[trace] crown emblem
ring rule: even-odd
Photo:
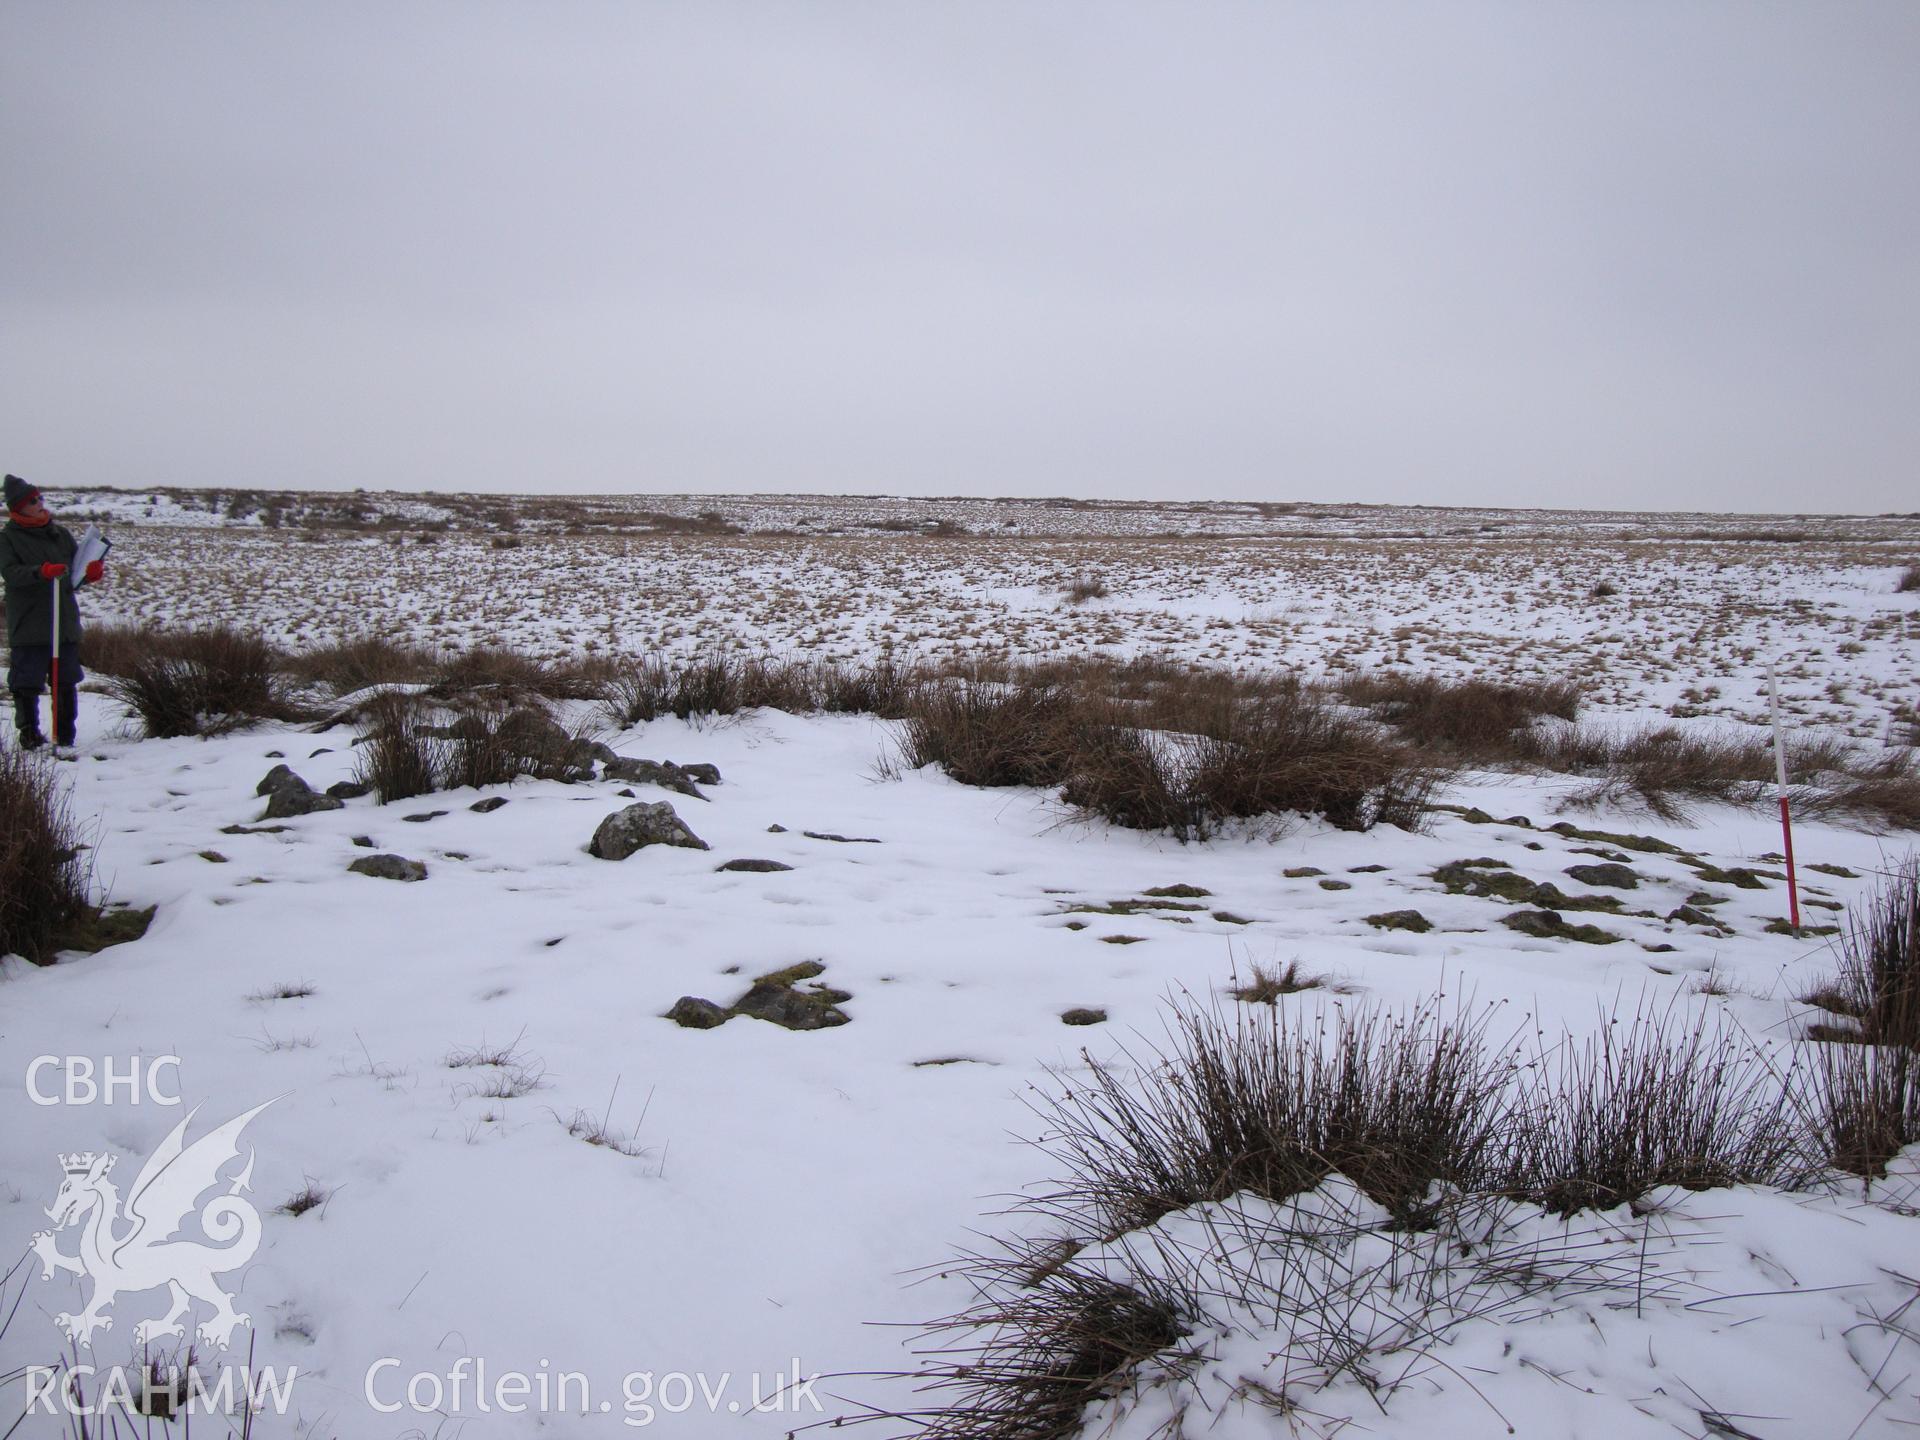
[[[99,1157],[96,1152],[85,1152],[59,1155],[59,1162],[67,1175],[78,1176],[88,1174]],[[110,1168],[113,1162],[110,1156],[104,1169]]]

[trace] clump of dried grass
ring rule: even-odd
[[[1472,758],[1523,759],[1522,731],[1538,716],[1551,716],[1570,721],[1576,717],[1581,689],[1571,681],[1538,681],[1523,683],[1497,683],[1478,679],[1454,680],[1431,676],[1376,672],[1345,679],[1339,688],[1350,703],[1371,709],[1417,746],[1445,749]]]
[[[1851,908],[1839,941],[1839,973],[1804,996],[1805,1001],[1851,1019],[1851,1027],[1817,1026],[1808,1035],[1820,1043],[1820,1121],[1827,1150],[1836,1168],[1871,1177],[1884,1173],[1887,1162],[1901,1149],[1920,1140],[1920,861],[1911,856],[1887,873],[1874,890]]]
[[[1113,1237],[1151,1224],[1167,1213],[1246,1191],[1277,1202],[1312,1189],[1338,1171],[1374,1200],[1411,1220],[1437,1181],[1469,1189],[1500,1167],[1495,1155],[1507,1117],[1499,1102],[1510,1086],[1512,1062],[1484,1044],[1484,1021],[1446,1021],[1431,1004],[1399,1015],[1364,1005],[1304,1017],[1282,1007],[1222,1011],[1189,1003],[1174,1008],[1167,1047],[1124,1070],[1101,1065],[1040,1104],[1047,1135],[1041,1146],[1066,1172],[1048,1201],[1054,1212],[1095,1233]]]
[[[1619,805],[1639,808],[1668,821],[1682,821],[1702,802],[1747,805],[1773,802],[1777,770],[1771,741],[1763,736],[1734,730],[1662,726],[1642,731],[1582,725],[1526,731],[1517,750],[1526,762],[1557,772],[1598,777],[1572,801],[1581,806]],[[1816,735],[1788,742],[1788,772],[1799,780],[1791,794],[1796,811],[1805,815],[1833,815],[1872,821],[1898,828],[1920,828],[1920,781],[1911,754],[1901,749],[1864,753],[1842,739]]]
[[[11,747],[0,754],[0,955],[18,954],[37,964],[51,959],[57,935],[89,913],[87,869],[82,860],[83,850],[55,767]]]
[[[1640,1201],[1661,1187],[1800,1182],[1813,1170],[1812,1130],[1792,1076],[1773,1072],[1764,1053],[1705,1014],[1674,1010],[1642,1014],[1594,1039],[1525,1054],[1516,1043],[1491,1043],[1487,1018],[1444,1017],[1435,1009],[1219,1010],[1180,1003],[1162,1048],[1087,1067],[1039,1102],[1042,1148],[1059,1169],[1018,1208],[1041,1222],[957,1265],[980,1297],[971,1307],[925,1327],[927,1365],[909,1374],[942,1403],[889,1418],[946,1440],[1066,1440],[1137,1386],[1173,1387],[1172,1415],[1207,1345],[1188,1341],[1254,1322],[1272,1340],[1275,1389],[1250,1381],[1238,1392],[1285,1416],[1301,1414],[1300,1396],[1352,1376],[1383,1406],[1403,1384],[1443,1368],[1427,1358],[1473,1317],[1536,1312],[1540,1294],[1612,1296],[1631,1306],[1680,1297],[1683,1287],[1622,1244],[1620,1228],[1601,1218],[1552,1239],[1510,1224],[1517,1200],[1570,1216]],[[1393,1355],[1390,1380],[1375,1361]]]
[[[1440,769],[1437,764],[1384,738],[1369,722],[1338,710],[1321,695],[1288,678],[1245,684],[1228,675],[1189,670],[1189,684],[1170,684],[1150,667],[1119,668],[1059,663],[922,683],[910,693],[899,739],[900,760],[906,766],[938,765],[964,784],[1059,786],[1062,801],[1118,825],[1204,839],[1228,821],[1313,813],[1342,828],[1365,829],[1381,822],[1417,827]]]
[[[566,729],[531,703],[511,703],[497,695],[488,700],[468,700],[443,721],[435,704],[422,693],[386,689],[371,698],[361,711],[365,728],[359,746],[356,776],[383,804],[440,790],[506,784],[523,777],[572,781],[591,777],[595,748],[586,728]]]
[[[263,640],[225,626],[182,632],[145,632],[146,654],[126,656],[131,636],[114,636],[108,650],[118,671],[108,678],[107,692],[133,712],[144,736],[155,738],[224,733],[261,720],[298,720],[310,717],[311,711],[292,695],[281,670],[282,656]]]
[[[1492,1176],[1492,1187],[1563,1215],[1633,1203],[1665,1185],[1695,1190],[1742,1184],[1796,1185],[1818,1167],[1817,1147],[1808,1131],[1800,1085],[1749,1039],[1712,1013],[1671,1010],[1604,1024],[1588,1039],[1564,1041],[1525,1071],[1504,1130],[1503,1174]]]
[[[356,760],[355,779],[370,788],[381,804],[430,793],[444,765],[444,742],[424,732],[429,722],[425,702],[416,693],[386,690],[371,699],[362,711],[366,727]]]
[[[1840,940],[1839,988],[1849,1002],[1849,1012],[1859,1017],[1865,1036],[1874,1043],[1900,1045],[1920,1051],[1920,861],[1911,855],[1884,877],[1873,893],[1851,909]]]
[[[337,694],[347,694],[381,684],[424,683],[433,678],[445,660],[441,652],[389,637],[370,633],[295,653],[287,661],[290,671],[303,679],[328,686]]]

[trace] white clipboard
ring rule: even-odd
[[[112,542],[103,536],[95,525],[90,524],[78,544],[69,572],[73,589],[83,588],[86,583],[85,574],[88,567],[95,561],[104,559],[112,547]]]

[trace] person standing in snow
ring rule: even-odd
[[[61,646],[55,744],[74,745],[78,682],[84,677],[80,663],[81,623],[69,568],[78,548],[72,533],[52,520],[38,489],[20,477],[8,473],[3,484],[9,522],[0,530],[0,573],[4,578],[9,663],[7,681],[13,697],[16,725],[21,749],[36,749],[47,743],[39,725],[39,696],[48,679],[52,655],[54,597],[57,585]],[[85,582],[97,582],[104,574],[104,562],[96,560],[85,569]]]

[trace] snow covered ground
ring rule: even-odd
[[[1016,1192],[1050,1179],[1028,1096],[1094,1059],[1123,1065],[1161,1036],[1170,995],[1219,996],[1254,964],[1300,964],[1341,984],[1281,1004],[1416,1003],[1437,994],[1580,1031],[1645,1002],[1719,1012],[1784,1050],[1811,1014],[1798,998],[1834,968],[1826,942],[1767,930],[1786,910],[1769,816],[1710,807],[1685,829],[1608,811],[1570,816],[1580,828],[1664,836],[1704,863],[1762,871],[1757,888],[1715,885],[1714,927],[1663,919],[1704,887],[1685,857],[1634,850],[1621,914],[1576,915],[1621,938],[1603,946],[1524,936],[1498,923],[1507,902],[1445,891],[1434,869],[1480,856],[1557,885],[1608,843],[1551,829],[1576,781],[1469,772],[1440,798],[1499,820],[1442,812],[1427,835],[1295,825],[1281,837],[1186,844],[1078,820],[1046,793],[965,788],[930,770],[882,779],[891,727],[870,719],[757,712],[699,726],[668,719],[601,735],[620,754],[718,766],[704,801],[638,785],[639,800],[666,800],[711,849],[652,847],[616,863],[586,853],[598,822],[627,804],[618,781],[515,783],[484,813],[469,790],[377,807],[370,798],[261,829],[257,781],[284,760],[317,790],[353,774],[352,731],[268,726],[217,739],[137,740],[110,701],[89,696],[69,781],[104,891],[156,915],[144,939],[49,967],[0,967],[0,1258],[28,1252],[73,1152],[115,1152],[126,1180],[194,1105],[193,1135],[270,1100],[246,1133],[262,1239],[234,1294],[252,1322],[253,1365],[298,1368],[291,1406],[254,1433],[353,1437],[627,1433],[771,1437],[838,1415],[913,1405],[903,1329],[968,1304],[965,1278],[937,1267]],[[312,545],[255,530],[128,527],[92,614],[161,620],[203,610],[207,567],[222,575],[220,612],[309,642],[370,627],[420,640],[566,638],[624,649],[746,643],[838,656],[960,641],[1028,653],[1090,646],[1322,668],[1403,660],[1417,670],[1576,676],[1623,723],[1697,712],[1756,719],[1765,662],[1782,660],[1801,719],[1877,739],[1915,690],[1920,598],[1890,593],[1912,527],[1800,545],[1623,539],[1241,540],[591,537],[498,550],[474,535],[420,545],[337,537]],[[1249,1398],[1263,1358],[1251,1330],[1218,1336],[1187,1421],[1192,1434],[1887,1436],[1920,1427],[1920,1352],[1909,1311],[1920,1266],[1920,1175],[1910,1162],[1884,1184],[1792,1196],[1748,1190],[1673,1197],[1658,1235],[1624,1212],[1594,1221],[1615,1259],[1665,1278],[1635,1310],[1572,1303],[1544,1321],[1476,1320],[1383,1412],[1364,1390],[1335,1386],[1290,1420]],[[685,995],[731,1005],[759,975],[812,960],[851,1023],[802,1033],[744,1016],[701,1031],[662,1018]],[[1908,851],[1909,838],[1811,822],[1795,833],[1810,921],[1825,924]],[[31,1264],[14,1275],[0,1375],[65,1353],[55,1314],[80,1309],[84,1286]],[[106,1065],[176,1055],[160,1087],[185,1103],[39,1103],[85,1066],[32,1067],[46,1054]],[[1094,1418],[1142,1440],[1170,1419],[1171,1390],[1150,1388]],[[127,1360],[158,1296],[128,1297],[91,1352],[100,1365]],[[530,1377],[529,1412],[480,1409],[474,1370]],[[423,861],[426,880],[403,884],[347,870],[377,852]],[[1059,586],[1087,569],[1106,575],[1113,597],[1065,607]],[[1432,923],[1423,934],[1367,920],[1410,908]],[[65,1420],[36,1414],[16,1434],[65,1434]],[[1147,891],[1173,885],[1207,893],[1156,905]],[[764,874],[719,868],[744,858],[791,866]],[[298,1215],[273,1208],[309,1189],[319,1202]],[[541,1408],[560,1371],[585,1378]]]
[[[464,510],[418,497],[356,497],[355,528],[274,529],[165,501],[147,516],[145,494],[80,492],[65,498],[63,515],[98,516],[117,540],[113,586],[95,597],[91,614],[187,625],[217,616],[297,648],[373,632],[450,645],[506,643],[567,655],[740,649],[859,661],[875,654],[1156,654],[1321,673],[1394,664],[1429,673],[1579,679],[1594,712],[1761,719],[1765,665],[1776,662],[1788,716],[1877,741],[1920,700],[1920,616],[1892,588],[1920,549],[1920,519],[1469,511],[1374,507],[1163,506],[794,498],[774,509],[765,497],[645,497],[553,520],[555,500],[470,499]],[[689,510],[697,504],[745,534],[671,534],[603,522]],[[1070,605],[1063,592],[1081,576],[1101,581],[1107,595]],[[943,520],[962,529],[950,538],[917,532]]]

